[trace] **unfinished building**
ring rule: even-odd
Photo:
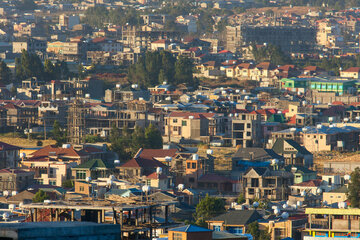
[[[226,26],[226,49],[232,52],[236,52],[242,47],[247,46],[252,43],[259,44],[271,44],[279,46],[283,51],[288,52],[310,52],[316,44],[316,29],[314,28],[302,26],[261,26],[241,25],[236,26]]]

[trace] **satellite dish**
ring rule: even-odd
[[[148,193],[150,190],[150,186],[146,185],[145,184],[142,188],[142,190],[143,192]]]
[[[253,205],[254,209],[255,208],[259,207],[259,202],[254,202]]]
[[[177,188],[178,188],[179,191],[183,191],[184,188],[184,184],[179,184]]]
[[[281,213],[280,209],[276,208],[275,210],[274,208],[274,213],[275,215],[279,215]]]
[[[288,207],[288,205],[287,204],[283,204],[283,209],[289,208]]]
[[[285,212],[281,214],[281,216],[283,219],[287,219],[289,217],[289,213]]]
[[[161,167],[157,167],[156,169],[156,173],[159,175],[163,174],[162,173],[162,168]]]
[[[86,177],[86,182],[89,182],[87,183],[91,182],[92,178],[91,180],[91,177]]]
[[[345,175],[344,178],[344,180],[349,181],[351,178],[351,176],[349,175]]]

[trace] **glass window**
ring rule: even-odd
[[[86,171],[84,170],[80,170],[76,171],[76,179],[86,179]]]
[[[173,233],[173,240],[183,240],[182,235],[182,233]]]
[[[186,121],[182,121],[182,126],[187,126],[187,122]]]
[[[221,227],[219,226],[213,226],[213,230],[216,231],[221,231]]]

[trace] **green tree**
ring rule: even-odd
[[[158,149],[162,148],[163,143],[162,136],[161,132],[152,124],[150,124],[145,130],[146,147],[153,149]]]
[[[56,146],[60,146],[65,143],[66,143],[67,138],[66,131],[62,130],[60,125],[58,121],[56,120],[55,119],[52,132],[54,140],[56,140]]]
[[[44,71],[44,67],[40,58],[35,54],[30,54],[25,50],[23,50],[21,55],[20,58],[16,58],[15,60],[16,70],[16,76],[19,80],[23,80],[32,77],[36,77],[40,79],[43,79]]]
[[[249,224],[248,224],[247,228],[246,233],[251,234],[254,240],[269,240],[271,239],[271,235],[269,234],[268,229],[262,230],[259,229],[259,225],[257,221],[256,221]]]
[[[351,174],[351,182],[349,183],[347,195],[349,200],[351,204],[351,207],[355,208],[359,208],[360,206],[360,169],[358,166]]]
[[[12,82],[12,74],[10,68],[8,67],[4,61],[0,61],[0,81],[4,84],[8,84]]]
[[[135,126],[135,128],[131,136],[131,145],[132,155],[133,155],[141,148],[147,147],[146,146],[146,142],[147,144],[145,137],[145,133],[143,128],[138,126]]]
[[[194,216],[197,225],[202,226],[206,226],[206,221],[212,218],[225,212],[225,202],[223,199],[214,197],[210,197],[209,195],[205,195],[207,196],[201,200],[196,207],[196,212]]]
[[[45,80],[49,81],[57,79],[56,78],[56,69],[53,63],[48,59],[46,59],[44,63],[44,76]]]
[[[244,201],[246,201],[244,196],[241,192],[238,197],[236,202],[239,204],[242,204],[246,202]]]
[[[193,64],[190,58],[186,57],[180,56],[177,60],[175,64],[175,69],[174,82],[176,85],[179,84],[184,83],[195,88],[197,87],[194,81],[193,74]]]
[[[49,197],[43,190],[39,190],[34,196],[32,200],[35,203],[40,203],[45,202],[43,201],[49,199]]]
[[[62,183],[62,187],[65,188],[73,188],[74,186],[74,181],[69,179],[67,180],[66,180]]]
[[[126,160],[131,157],[129,150],[129,143],[131,142],[128,138],[128,133],[124,133],[124,129],[123,132],[123,134],[121,134],[118,128],[114,125],[113,125],[110,131],[110,134],[109,139],[111,144],[110,146],[110,150],[118,154],[118,157],[122,160]],[[123,127],[125,128],[125,131],[127,131],[127,128]]]

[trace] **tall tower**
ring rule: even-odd
[[[84,143],[85,141],[85,110],[81,101],[82,100],[75,99],[73,103],[70,105],[68,113],[68,138],[70,143],[74,145],[78,145]]]

